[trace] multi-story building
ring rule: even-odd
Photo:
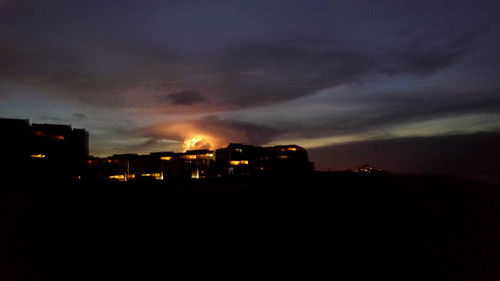
[[[311,171],[313,168],[313,163],[308,161],[308,154],[305,148],[296,145],[278,145],[280,146],[267,147],[266,150],[268,151],[269,159],[268,163],[270,171],[277,173],[301,173]]]
[[[1,167],[1,173],[4,173],[4,177],[13,178],[29,178],[33,179],[52,178],[64,179],[74,177],[80,177],[86,167],[86,161],[88,157],[88,132],[83,129],[74,129],[67,125],[39,124],[30,124],[29,120],[11,119],[0,118],[0,129],[3,133],[0,139]]]
[[[206,149],[200,150],[189,150],[183,153],[176,153],[170,161],[165,163],[165,174],[167,179],[183,179],[190,178],[195,179],[212,177],[216,174],[215,165],[215,155],[214,151]]]
[[[148,155],[126,154],[115,155],[102,159],[97,158],[89,160],[91,173],[99,179],[105,179],[123,181],[138,180],[147,178],[161,180],[199,179],[203,178],[233,176],[251,176],[283,174],[299,174],[312,170],[312,163],[308,161],[307,151],[303,148],[295,145],[268,147],[263,147],[233,143],[226,147],[215,151],[206,149],[200,150],[190,150],[182,153],[166,152],[152,153]]]
[[[214,151],[206,150],[191,150],[184,153],[164,152],[156,152],[148,155],[128,154],[120,154],[105,158],[93,158],[88,160],[89,168],[89,177],[94,179],[101,180],[105,179],[123,181],[151,179],[161,180],[166,179],[174,180],[183,179],[196,179],[216,176],[215,163],[215,155]]]
[[[230,176],[251,176],[271,174],[295,174],[312,170],[312,163],[308,161],[307,151],[302,147],[294,145],[263,147],[232,143],[225,148],[214,150],[190,150],[182,153],[166,152],[157,152],[146,155],[130,154],[117,154],[106,158],[88,157],[88,133],[82,129],[74,129],[67,125],[39,124],[30,124],[28,120],[10,119],[0,119],[0,128],[4,133],[0,139],[1,167],[0,171],[5,177],[16,178],[28,177],[33,178],[85,178],[97,180],[114,180],[123,181],[153,179],[157,180],[170,179],[193,179]]]
[[[250,176],[268,174],[276,174],[299,173],[310,171],[312,170],[312,163],[308,161],[308,155],[305,149],[296,145],[285,145],[270,147],[262,147],[232,143],[225,148],[216,150],[216,161],[219,174],[226,175],[234,175],[241,176],[246,175]]]
[[[269,170],[269,166],[267,162],[269,161],[270,157],[265,148],[256,146],[239,144],[237,143],[231,143],[226,148],[218,149],[216,151],[216,162],[218,174],[222,176],[226,175],[247,176],[259,174]]]
[[[88,178],[96,180],[112,180],[123,181],[138,180],[153,179],[160,180],[164,179],[164,175],[169,166],[168,163],[173,159],[175,152],[156,152],[148,155],[128,154],[118,154],[105,158],[101,158],[93,157],[88,160]]]

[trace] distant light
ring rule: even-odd
[[[46,155],[44,154],[33,154],[32,153],[31,158],[46,158]]]
[[[163,156],[159,158],[162,160],[163,160],[167,161],[172,159],[172,157],[170,156]]]
[[[61,135],[57,135],[53,137],[57,140],[64,140],[65,138],[65,137]]]

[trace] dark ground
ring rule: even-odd
[[[354,280],[378,278],[400,280],[500,280],[500,186],[474,181],[434,176],[362,176],[345,173],[316,173],[310,177],[211,180],[167,185],[149,182],[130,184],[61,184],[45,187],[41,183],[21,186],[6,184],[0,193],[0,280],[58,280],[129,279],[142,280],[193,277],[238,279],[242,277],[265,278],[323,279]]]

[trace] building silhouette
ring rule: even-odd
[[[268,165],[270,158],[265,148],[256,146],[239,144],[237,143],[231,143],[226,148],[218,149],[216,151],[216,159],[218,171],[222,175],[230,175],[243,176],[258,175],[262,174],[266,171],[270,171],[270,166]]]
[[[183,153],[167,152],[157,152],[146,155],[130,154],[118,154],[105,158],[92,158],[88,160],[89,167],[88,174],[89,178],[99,180],[131,181],[148,180],[180,180],[209,178],[278,175],[299,175],[313,170],[313,164],[308,161],[307,151],[303,148],[296,145],[264,147],[232,143],[225,148],[214,150],[203,149],[199,150],[189,150]]]
[[[68,125],[42,124],[30,124],[29,120],[0,118],[0,128],[4,134],[0,140],[1,168],[2,178],[17,180],[30,180],[53,179],[62,180],[127,181],[154,180],[178,180],[229,177],[239,177],[273,175],[295,175],[309,172],[313,169],[313,165],[308,159],[307,151],[302,147],[295,145],[284,145],[269,147],[264,147],[235,143],[231,143],[225,148],[214,150],[190,150],[180,153],[176,153],[172,151],[162,152],[154,152],[146,155],[132,154],[117,154],[105,158],[93,157],[89,156],[88,132],[83,129],[75,129]]]
[[[46,178],[69,179],[81,176],[85,169],[89,151],[88,136],[88,132],[83,129],[74,129],[69,125],[37,124],[30,124],[29,120],[13,119],[0,118],[0,128],[2,135],[0,142],[1,165],[0,170],[4,178],[17,179],[37,179]]]

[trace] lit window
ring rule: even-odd
[[[192,171],[192,173],[191,178],[194,179],[199,179],[200,177],[200,173],[199,169],[196,169]]]
[[[125,175],[121,174],[123,175],[113,175],[109,176],[109,179],[117,180],[121,181],[125,181]]]
[[[65,137],[61,135],[58,135],[54,136],[54,139],[59,140],[61,141],[65,139]]]
[[[197,159],[197,156],[195,155],[184,155],[183,158],[186,159]]]
[[[213,153],[208,153],[204,155],[207,157],[213,157]]]
[[[110,159],[107,160],[108,163],[112,163],[112,160]]]
[[[289,147],[288,150],[291,151],[295,151],[298,150],[294,147]]]
[[[286,159],[289,157],[286,155],[279,155],[278,157],[281,159]]]
[[[167,161],[172,159],[172,157],[170,156],[163,156],[159,158],[162,160],[163,160]]]
[[[31,158],[37,158],[41,159],[46,157],[46,155],[44,154],[33,154],[32,153]]]
[[[229,162],[231,163],[230,164],[235,166],[240,165],[240,161],[233,160]]]
[[[248,165],[249,161],[247,160],[240,160],[240,164],[244,165]]]
[[[242,149],[240,148],[236,148],[235,151],[237,152],[242,153]]]
[[[163,173],[145,173],[140,175],[143,177],[154,177],[156,179],[163,179],[162,174]]]

